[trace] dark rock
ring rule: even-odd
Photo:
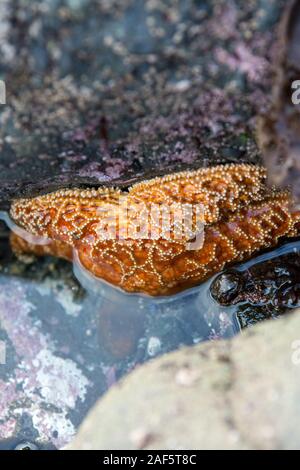
[[[291,85],[300,79],[300,0],[294,0],[289,2],[287,10],[282,22],[278,56],[274,62],[275,74],[270,106],[266,113],[259,119],[258,128],[258,139],[263,155],[264,163],[268,169],[270,184],[275,184],[280,187],[291,187],[296,203],[299,208],[300,206],[300,104],[293,101],[293,95],[296,90]]]
[[[270,80],[270,48],[274,42],[275,28],[283,2],[262,5],[259,0],[247,5],[240,0],[232,1],[229,8],[226,1],[180,1],[177,6],[167,0],[157,2],[155,6],[135,0],[100,2],[95,0],[75,2],[54,1],[28,2],[5,1],[1,13],[4,33],[1,48],[0,77],[7,82],[7,105],[0,108],[0,209],[8,209],[12,198],[48,192],[62,187],[112,185],[126,187],[136,181],[157,175],[223,162],[236,161],[259,162],[259,154],[254,138],[254,118],[258,106],[263,107],[265,92]],[[262,16],[268,17],[268,31],[258,19]]]
[[[238,272],[229,271],[219,275],[213,282],[210,289],[212,294],[213,298],[217,301],[222,305],[231,305],[235,303],[240,299],[239,295],[243,287],[243,283],[244,283],[242,275]]]
[[[300,261],[299,242],[295,241],[278,248],[264,255],[264,260],[254,258],[243,265],[237,266],[236,271],[229,270],[222,273],[213,280],[210,289],[212,297],[220,304],[226,306],[237,305],[237,316],[242,327],[249,326],[267,318],[276,318],[289,310],[299,307],[300,303]],[[284,255],[281,251],[285,251]]]

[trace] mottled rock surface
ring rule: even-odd
[[[5,0],[1,6],[1,42],[0,77],[7,83],[7,105],[0,108],[0,210],[9,207],[11,198],[50,191],[56,188],[70,186],[127,185],[149,176],[227,161],[259,161],[259,153],[254,138],[255,116],[260,109],[264,109],[269,88],[272,57],[276,51],[276,27],[284,1],[276,0],[263,3],[259,1],[226,0],[165,0],[141,2],[137,0],[81,1],[44,0],[38,1]]]
[[[289,186],[292,190],[297,207],[300,208],[300,107],[299,99],[300,73],[300,0],[292,0],[287,4],[289,7],[284,15],[280,29],[278,54],[274,62],[274,79],[272,89],[272,103],[259,120],[258,131],[258,141],[263,153],[264,163],[268,169],[270,184],[275,184],[280,187],[285,187]]]
[[[74,449],[135,449],[139,448],[154,449],[300,449],[299,403],[300,383],[300,310],[287,318],[254,327],[233,340],[200,345],[175,352],[142,366],[110,391],[95,407],[86,419],[71,446]]]

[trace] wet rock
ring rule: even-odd
[[[296,204],[300,207],[300,126],[300,110],[299,95],[300,63],[300,0],[293,0],[288,3],[289,7],[282,21],[280,38],[278,46],[279,53],[274,62],[275,78],[273,86],[270,106],[266,113],[258,120],[258,141],[262,150],[264,162],[268,169],[270,184],[275,184],[280,187],[292,187]]]
[[[70,447],[74,449],[171,449],[299,449],[300,436],[299,409],[300,378],[299,373],[299,350],[300,310],[284,319],[254,327],[232,341],[207,343],[166,355],[139,368],[123,381],[108,392],[97,404],[88,416]],[[131,436],[142,436],[133,440]]]
[[[236,311],[238,319],[242,327],[246,327],[265,319],[270,318],[276,318],[290,310],[299,307],[300,303],[300,291],[299,287],[300,279],[300,262],[299,241],[287,243],[276,249],[236,267],[235,271],[231,270],[225,271],[215,278],[210,287],[211,294],[215,301],[224,306],[231,306],[236,305]]]
[[[276,302],[279,306],[287,308],[295,308],[300,306],[300,284],[296,282],[296,284],[289,286],[284,285],[279,289],[278,294],[278,299],[276,299]]]
[[[254,138],[254,120],[257,104],[263,105],[270,78],[270,48],[274,40],[277,22],[284,2],[267,3],[262,7],[259,0],[247,5],[241,0],[231,2],[229,10],[226,0],[197,2],[183,0],[175,4],[169,0],[152,3],[135,0],[100,2],[96,0],[72,2],[57,0],[24,3],[20,0],[6,1],[3,10],[3,35],[1,43],[0,77],[7,82],[7,104],[0,107],[0,210],[9,208],[11,198],[48,192],[63,187],[112,185],[126,187],[136,181],[161,174],[223,162],[259,162],[260,156]],[[268,29],[261,23],[261,17],[268,18]]]
[[[239,272],[227,271],[217,276],[212,283],[210,289],[212,296],[216,301],[222,305],[231,305],[239,301],[244,294],[240,294],[243,287],[243,276]]]

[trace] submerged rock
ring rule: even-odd
[[[233,269],[225,271],[216,277],[212,282],[210,289],[211,294],[214,300],[224,307],[228,307],[236,305],[236,314],[242,328],[246,327],[268,318],[277,318],[291,310],[300,306],[300,293],[299,289],[300,277],[300,263],[299,240],[295,240],[289,243],[283,244],[276,249],[265,253],[243,264],[237,266]]]
[[[299,449],[300,434],[298,397],[300,392],[299,359],[300,343],[299,339],[300,311],[292,316],[275,322],[254,327],[233,340],[200,345],[169,354],[137,369],[127,378],[108,392],[97,404],[85,420],[77,436],[71,444],[70,449],[252,449]],[[148,437],[141,440],[137,436]]]

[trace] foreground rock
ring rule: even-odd
[[[171,353],[140,368],[109,392],[95,407],[82,425],[78,435],[71,445],[71,449],[222,449],[300,449],[299,401],[300,387],[300,315],[299,311],[283,319],[254,327],[232,341],[209,343]]]

